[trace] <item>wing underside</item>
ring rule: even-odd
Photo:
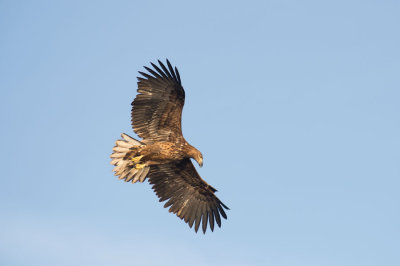
[[[136,134],[143,139],[144,142],[167,141],[172,141],[182,136],[181,123],[182,110],[184,105],[185,95],[177,68],[174,69],[167,59],[167,64],[168,68],[159,60],[160,67],[152,63],[151,64],[153,68],[145,67],[148,73],[138,72],[144,77],[138,77],[138,94],[132,103],[132,126]]]
[[[169,208],[169,212],[175,213],[180,218],[184,220],[191,228],[194,224],[196,233],[201,223],[204,234],[207,228],[208,223],[213,232],[215,221],[220,228],[221,224],[221,216],[226,219],[227,217],[224,209],[229,209],[215,195],[216,190],[201,179],[190,159],[186,159],[181,162],[152,166],[149,175],[149,182],[153,185],[152,187],[161,201],[167,201],[163,207]]]

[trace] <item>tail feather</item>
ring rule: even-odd
[[[115,144],[119,146],[115,146],[117,147],[124,148],[130,148],[131,146],[130,142],[123,140],[118,140],[115,142],[117,143]]]
[[[141,170],[135,177],[136,180],[135,183],[138,179],[141,182],[143,182],[145,179],[150,169],[150,167],[145,167],[141,169],[139,170]]]
[[[120,140],[116,140],[116,144],[113,148],[113,152],[110,157],[111,157],[111,164],[115,166],[113,170],[116,176],[119,176],[119,179],[125,179],[126,183],[132,180],[132,183],[136,183],[138,181],[143,182],[145,179],[150,169],[149,165],[140,169],[135,169],[135,164],[127,154],[130,153],[140,146],[145,144],[123,133],[120,136],[124,139]]]
[[[135,175],[135,173],[136,175],[138,171],[135,169],[130,171],[129,172],[125,180],[127,182],[131,181]]]

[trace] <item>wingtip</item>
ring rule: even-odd
[[[230,208],[223,203],[221,201],[221,205],[227,210],[230,210]]]
[[[175,70],[176,74],[179,84],[181,84],[181,80],[179,72],[176,66],[175,65]]]

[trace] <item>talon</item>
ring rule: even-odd
[[[131,160],[135,163],[136,163],[140,161],[143,156],[144,155],[139,155],[141,156],[133,157]]]
[[[145,164],[136,164],[135,167],[137,169],[141,169],[145,167],[147,165]]]

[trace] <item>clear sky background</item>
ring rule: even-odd
[[[400,265],[400,120],[400,1],[145,1],[4,1],[0,2],[0,77],[1,100],[0,163],[0,266],[105,265],[238,265],[309,266]],[[212,233],[196,233],[183,222],[163,208],[148,183],[134,185],[120,181],[113,175],[109,157],[115,141],[122,131],[134,135],[130,126],[130,103],[136,96],[136,73],[151,61],[168,58],[180,71],[187,98],[183,116],[183,131],[186,139],[204,153],[204,167],[199,170],[202,177],[219,190],[217,196],[231,208],[226,221]]]

